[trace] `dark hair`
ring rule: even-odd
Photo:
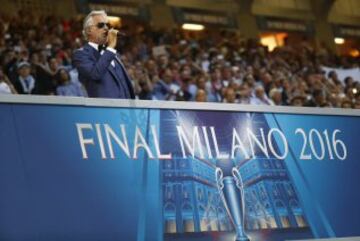
[[[351,76],[347,76],[344,80],[344,82],[346,85],[350,84],[348,83],[351,78],[352,80],[352,77]]]
[[[328,78],[331,78],[332,74],[333,75],[337,73],[333,70],[328,73]]]
[[[65,71],[66,75],[67,74],[69,82],[70,80],[70,75],[68,71],[64,68],[59,68],[61,69],[58,69],[54,77],[54,78],[58,84],[62,84],[63,82],[62,78],[61,77],[61,71]]]

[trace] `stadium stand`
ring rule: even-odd
[[[266,46],[261,45],[259,39],[243,39],[236,33],[224,30],[212,31],[196,34],[184,31],[179,28],[157,29],[141,24],[123,28],[127,35],[122,40],[119,49],[133,84],[138,99],[157,100],[198,101],[219,102],[264,105],[277,105],[354,108],[360,108],[360,83],[350,77],[341,80],[334,71],[325,72],[323,66],[335,68],[359,68],[359,58],[336,55],[325,47],[314,47],[306,38],[295,45],[285,42],[284,46],[275,48],[271,53]],[[0,16],[0,93],[79,96],[86,96],[86,91],[77,78],[77,71],[73,67],[71,61],[72,52],[81,46],[84,40],[81,35],[82,19],[69,19],[51,16],[35,16],[19,12],[16,17]]]

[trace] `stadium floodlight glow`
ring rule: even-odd
[[[360,56],[360,51],[356,49],[351,49],[353,50],[350,50],[349,54],[353,57],[355,58]]]
[[[195,31],[200,31],[204,30],[205,26],[204,28],[204,25],[199,24],[185,23],[182,25],[182,29],[186,30]]]
[[[345,39],[343,38],[336,37],[334,40],[335,43],[340,45],[345,43]]]
[[[121,18],[116,16],[107,16],[108,20],[112,22],[113,21],[120,21]]]
[[[121,25],[121,18],[116,16],[107,16],[107,18],[112,27],[120,27]]]

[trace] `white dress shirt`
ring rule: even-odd
[[[90,46],[91,46],[98,51],[98,47],[99,45],[95,43],[91,42],[88,42]],[[106,50],[108,50],[114,53],[115,54],[118,52],[113,48],[110,47],[106,47]],[[114,68],[115,67],[115,63],[113,59],[112,61],[111,64]],[[103,50],[100,52],[101,56],[104,52],[104,50]]]

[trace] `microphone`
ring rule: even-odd
[[[113,32],[115,30],[116,32],[117,37],[124,37],[128,35],[126,34],[125,33],[115,29],[112,29],[111,29],[107,31],[106,34],[107,36],[111,30]]]
[[[127,36],[125,33],[118,31],[117,34],[118,37],[123,37]]]

